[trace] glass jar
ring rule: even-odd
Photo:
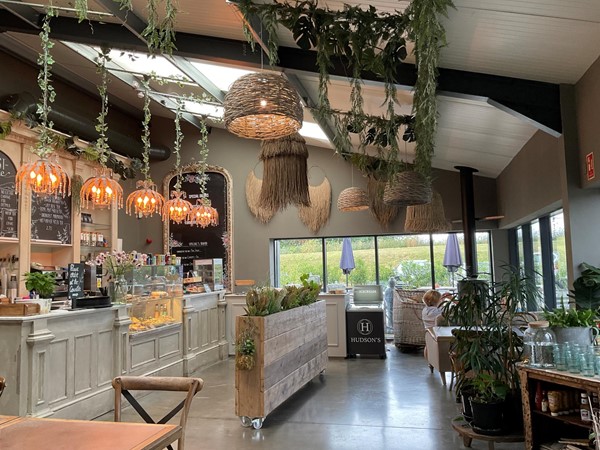
[[[524,338],[525,351],[530,350],[529,365],[533,367],[542,368],[546,369],[555,367],[553,355],[554,344],[556,343],[556,338],[553,331],[549,327],[549,321],[536,321],[528,323],[529,327],[525,334]],[[525,340],[527,336],[527,343]]]

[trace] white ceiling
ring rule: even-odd
[[[444,21],[447,31],[448,45],[442,50],[440,66],[447,68],[555,83],[576,83],[600,54],[600,0],[454,0],[456,9],[451,10]],[[433,166],[449,170],[456,165],[476,165],[481,175],[496,177],[537,130],[529,123],[497,109],[481,100],[468,100],[447,96],[439,96],[439,122]],[[234,6],[222,0],[179,0],[177,31],[244,41],[241,20]],[[66,47],[57,44],[54,51],[61,76],[70,75],[84,88],[94,92],[95,70],[93,64]],[[139,111],[142,103],[132,88],[119,81],[110,84],[110,93],[116,103]],[[384,96],[382,84],[368,83],[363,88],[366,112],[381,115]],[[4,38],[0,33],[0,46],[21,45],[34,55],[39,47],[38,37],[6,32]],[[333,79],[330,88],[330,100],[334,108],[347,109],[349,104],[349,87],[345,80]],[[382,11],[403,10],[410,2],[393,0],[372,0],[367,2]],[[317,76],[312,73],[298,73],[298,79],[312,98],[317,98]],[[412,97],[411,91],[398,91],[398,112],[410,113]],[[147,17],[146,0],[133,0],[134,13],[143,19]],[[367,3],[358,1],[321,0],[319,4],[340,9],[344,3],[355,5]],[[281,45],[294,46],[291,34],[284,30],[280,34]],[[171,112],[155,104],[153,113],[172,117]],[[89,10],[103,10],[99,2],[89,0]],[[329,142],[310,140],[311,144],[330,149]],[[73,0],[54,0],[54,4],[68,5]],[[413,146],[409,145],[402,156],[413,154]],[[116,22],[116,18],[103,18],[108,22]],[[240,45],[240,52],[247,51],[247,46]]]

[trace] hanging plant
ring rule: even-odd
[[[394,106],[396,94],[396,68],[407,57],[406,34],[415,41],[415,50],[419,79],[415,86],[415,101],[413,105],[414,127],[417,144],[416,169],[427,177],[430,173],[434,144],[436,117],[435,91],[439,50],[445,43],[445,31],[438,19],[439,14],[446,14],[447,8],[452,6],[451,0],[414,0],[405,12],[379,12],[372,6],[364,10],[357,6],[344,5],[343,10],[339,11],[318,7],[315,1],[298,1],[294,5],[274,0],[272,3],[256,4],[249,0],[242,0],[238,5],[247,22],[254,16],[258,16],[267,35],[270,64],[277,64],[278,37],[277,31],[280,25],[290,30],[298,46],[304,50],[315,49],[317,53],[317,64],[319,71],[319,103],[314,112],[317,118],[333,120],[335,133],[334,144],[338,150],[352,148],[346,125],[332,114],[328,97],[329,68],[333,59],[343,59],[351,69],[351,114],[357,117],[363,116],[362,81],[361,74],[366,71],[378,74],[384,82],[386,111],[383,117],[392,124],[397,122]],[[393,140],[385,159],[392,160],[395,146]],[[247,38],[251,37],[245,24]]]
[[[162,194],[159,193],[155,184],[150,177],[150,129],[151,113],[150,109],[149,80],[145,78],[142,82],[144,89],[144,101],[143,106],[144,118],[142,124],[143,129],[141,138],[143,145],[143,151],[142,155],[143,161],[141,172],[145,178],[136,183],[136,190],[129,195],[126,202],[126,212],[131,215],[133,211],[138,216],[148,217],[158,213],[162,213],[165,200]]]

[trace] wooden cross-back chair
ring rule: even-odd
[[[152,377],[122,376],[113,379],[112,385],[115,390],[115,403],[114,418],[115,422],[121,422],[121,394],[145,421],[149,423],[165,424],[181,410],[180,423],[182,433],[177,446],[178,450],[184,450],[185,432],[185,428],[191,403],[195,394],[201,390],[203,386],[203,380],[199,378],[175,377]],[[129,391],[178,391],[183,392],[187,391],[187,396],[165,416],[157,422],[153,419]],[[170,444],[167,448],[173,450]]]

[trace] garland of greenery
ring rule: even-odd
[[[111,153],[111,151],[108,145],[108,138],[106,134],[108,130],[108,126],[106,120],[108,113],[108,95],[107,91],[108,81],[108,72],[106,68],[106,63],[110,60],[109,55],[109,50],[105,48],[102,48],[96,61],[97,67],[97,73],[99,73],[101,77],[101,82],[97,88],[100,95],[101,103],[101,110],[97,118],[97,123],[95,128],[99,135],[99,137],[94,144],[98,152],[98,162],[104,167],[106,167],[107,160]]]
[[[419,79],[415,86],[415,101],[413,105],[414,127],[417,143],[416,169],[427,177],[430,173],[434,144],[436,117],[435,91],[439,50],[445,43],[445,32],[437,16],[446,13],[447,8],[452,6],[451,0],[414,0],[405,12],[381,13],[372,6],[365,10],[357,6],[346,6],[340,11],[317,7],[317,2],[310,0],[298,1],[293,5],[275,0],[266,4],[255,4],[250,0],[242,0],[238,5],[247,22],[253,16],[259,17],[268,37],[269,60],[272,65],[277,63],[278,38],[277,29],[280,24],[291,31],[298,46],[304,50],[316,49],[319,74],[319,104],[315,111],[317,118],[332,119],[335,134],[334,145],[338,152],[349,152],[352,148],[346,122],[332,114],[328,98],[329,67],[333,58],[340,58],[349,64],[352,70],[351,83],[351,105],[350,114],[358,118],[364,115],[361,87],[362,81],[361,76],[364,71],[380,74],[385,86],[386,119],[392,124],[397,122],[394,104],[396,94],[395,75],[396,68],[407,56],[405,34],[414,39]],[[379,149],[383,159],[392,161],[398,157],[397,139],[388,140],[389,150]],[[247,38],[251,38],[246,22],[244,31]],[[389,125],[392,132],[394,125]]]
[[[141,138],[143,144],[142,161],[142,167],[141,172],[144,176],[144,180],[151,180],[150,173],[150,164],[149,155],[151,143],[150,142],[150,123],[151,119],[150,100],[150,95],[149,93],[150,89],[149,80],[145,77],[142,81],[144,97],[143,109],[144,117],[142,123],[143,128]]]
[[[208,155],[209,151],[208,146],[208,129],[204,121],[200,121],[200,138],[197,143],[199,147],[199,160],[198,167],[197,171],[199,176],[198,185],[199,183],[200,194],[205,194],[206,190],[206,184],[207,180],[206,171],[208,167]]]
[[[176,182],[174,186],[175,191],[180,191],[182,183],[182,176],[181,157],[180,153],[181,147],[182,142],[184,137],[182,132],[180,122],[182,114],[183,106],[183,101],[178,99],[177,104],[177,108],[175,114],[175,132],[176,132],[174,144],[174,153],[176,158],[175,162]]]
[[[55,45],[50,39],[50,24],[51,18],[56,16],[55,10],[50,7],[47,10],[42,22],[42,30],[39,35],[40,36],[42,51],[38,57],[37,62],[41,67],[37,80],[42,94],[41,101],[37,106],[37,113],[40,120],[41,130],[38,142],[32,151],[41,158],[47,158],[53,151],[51,139],[53,123],[47,118],[51,110],[51,104],[55,99],[56,93],[51,83],[52,74],[51,70],[54,60],[51,54],[51,50]]]

